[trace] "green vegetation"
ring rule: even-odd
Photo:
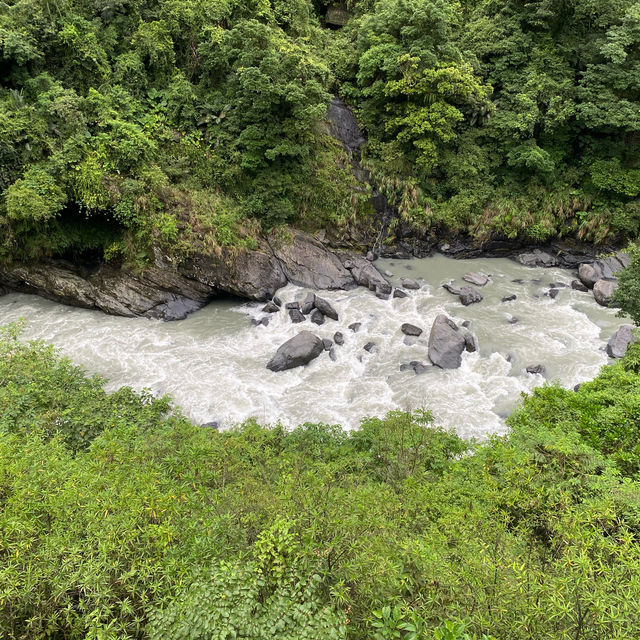
[[[370,213],[341,148],[328,134],[323,122],[331,93],[338,93],[353,105],[368,139],[363,161],[404,218],[421,229],[544,240],[569,233],[595,242],[636,235],[640,232],[640,75],[640,19],[636,0],[563,0],[348,0],[352,18],[337,32],[322,27],[329,0],[172,0],[120,2],[72,0],[10,0],[0,5],[0,226],[3,236],[0,257],[79,256],[86,252],[113,260],[144,261],[157,244],[181,257],[196,249],[250,242],[259,228],[291,223],[308,229],[361,223]]]
[[[41,343],[23,344],[17,340],[18,328],[9,327],[0,340],[0,626],[6,639],[84,638],[97,639],[149,638],[155,640],[246,638],[422,640],[443,639],[623,639],[639,636],[640,514],[640,346],[575,393],[551,386],[538,390],[510,420],[511,434],[476,446],[434,427],[428,412],[393,412],[383,419],[366,419],[360,430],[349,433],[332,426],[308,424],[288,433],[279,427],[264,428],[252,422],[223,433],[191,425],[168,401],[124,390],[106,395],[98,378],[89,378]]]

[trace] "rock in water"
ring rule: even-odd
[[[583,292],[587,292],[589,290],[587,286],[579,280],[572,280],[571,285],[571,289]]]
[[[515,294],[511,294],[502,298],[502,302],[505,303],[509,302],[514,301],[518,298],[517,297]]]
[[[357,322],[349,325],[348,327],[352,332],[356,333],[360,331],[362,324],[362,323]]]
[[[475,336],[468,331],[464,336],[465,346],[465,350],[468,352],[473,353],[478,351],[478,345],[477,340]]]
[[[423,330],[416,326],[408,323],[406,323],[401,326],[401,330],[405,335],[412,336],[420,336],[423,332]]]
[[[461,356],[465,348],[465,339],[460,333],[456,324],[444,314],[440,314],[436,318],[432,327],[429,339],[428,355],[433,364],[443,369],[455,369],[461,367]]]
[[[483,287],[489,282],[489,278],[483,274],[472,272],[464,275],[462,279],[476,286]]]
[[[578,269],[578,274],[580,282],[589,289],[593,288],[593,287],[598,280],[602,278],[602,273],[600,269],[597,265],[582,263]]]
[[[312,293],[308,293],[304,301],[301,306],[301,311],[304,315],[308,315],[314,309],[315,305],[315,301],[316,297],[314,293],[310,292]]]
[[[305,317],[301,312],[300,310],[296,309],[290,309],[289,312],[290,317],[292,322],[295,323],[300,323],[305,321]]]
[[[315,307],[326,316],[336,321],[339,319],[338,313],[330,303],[326,300],[322,298],[315,296]]]
[[[610,358],[620,358],[624,357],[630,344],[634,341],[633,328],[631,325],[623,325],[611,338],[607,344],[606,351]]]
[[[325,339],[327,338],[323,339],[324,350],[326,351],[330,351],[333,345],[333,342],[329,339]]]
[[[598,280],[593,287],[593,292],[596,302],[602,306],[611,306],[613,294],[614,294],[618,287],[617,281],[611,280]]]
[[[310,318],[312,322],[318,325],[321,325],[325,323],[325,317],[323,313],[319,310],[318,309],[314,309],[311,313]]]
[[[262,311],[266,313],[276,313],[280,311],[280,307],[274,302],[270,301],[263,307]]]
[[[461,295],[462,291],[462,289],[458,287],[457,287],[452,283],[446,283],[442,285],[444,289],[448,291],[450,293],[457,296]]]
[[[465,306],[468,306],[472,304],[481,302],[483,300],[483,296],[475,289],[469,286],[466,286],[461,288],[460,299],[461,303]]]
[[[288,310],[300,310],[300,305],[299,301],[294,301],[292,302],[286,303],[285,308]]]
[[[303,331],[286,342],[279,348],[274,356],[267,365],[268,370],[276,372],[282,371],[306,365],[320,355],[324,350],[324,343],[319,337],[308,331]]]
[[[378,352],[377,351],[377,344],[374,342],[368,342],[368,343],[364,345],[363,349],[370,353]]]
[[[344,345],[344,335],[340,332],[336,332],[333,337],[335,344],[339,345],[340,346]]]
[[[544,376],[546,372],[546,371],[545,367],[541,364],[539,364],[534,366],[530,366],[526,368],[527,373],[535,375],[540,375]]]
[[[401,289],[396,288],[393,293],[393,298],[399,298],[397,299],[407,298],[408,294],[406,292]]]
[[[420,285],[414,280],[407,278],[401,278],[401,282],[403,287],[406,289],[416,290],[420,289]]]

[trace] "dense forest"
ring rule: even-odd
[[[640,229],[640,13],[635,0],[349,0],[341,9],[344,25],[327,24],[327,13],[336,7],[326,0],[9,0],[0,4],[0,216],[3,258],[97,255],[112,261],[145,262],[153,245],[162,245],[181,256],[198,247],[250,244],[258,230],[288,224],[309,228],[359,226],[371,218],[371,204],[350,170],[346,153],[329,134],[324,120],[332,94],[341,96],[354,109],[366,138],[362,162],[403,220],[422,232],[464,233],[481,240],[492,236],[539,241],[568,234],[599,243],[636,235]]]

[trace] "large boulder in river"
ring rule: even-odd
[[[598,266],[593,264],[583,263],[578,267],[578,274],[580,282],[589,289],[592,289],[597,281],[602,278],[602,273]]]
[[[605,280],[603,279],[596,282],[593,288],[594,299],[602,306],[611,306],[613,295],[619,286],[616,280]]]
[[[634,341],[633,326],[629,325],[623,325],[611,338],[607,343],[606,352],[612,358],[622,358],[626,353],[630,344]]]
[[[278,372],[306,365],[320,355],[324,350],[324,343],[319,337],[308,331],[303,331],[282,345],[267,365],[268,370]]]
[[[455,369],[461,366],[461,356],[465,348],[465,339],[459,331],[457,325],[444,314],[440,314],[436,318],[432,327],[429,339],[428,354],[430,359],[433,364],[443,369]]]

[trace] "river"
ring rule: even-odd
[[[309,322],[293,325],[285,311],[272,316],[269,326],[251,326],[250,319],[263,317],[262,304],[218,300],[179,323],[107,316],[101,312],[68,307],[33,296],[13,293],[0,298],[0,324],[26,318],[25,339],[41,339],[56,345],[65,355],[88,371],[106,376],[108,390],[127,384],[137,389],[148,388],[156,395],[170,394],[188,417],[199,423],[217,420],[225,427],[252,417],[267,425],[280,421],[288,427],[307,422],[327,422],[355,428],[363,416],[383,415],[391,409],[430,408],[440,425],[454,429],[462,436],[479,438],[506,431],[504,419],[519,403],[523,394],[546,382],[544,376],[525,373],[526,366],[544,364],[549,379],[569,388],[595,376],[608,359],[603,349],[608,339],[625,320],[594,302],[592,294],[561,288],[556,299],[545,296],[551,282],[569,284],[575,275],[563,269],[529,269],[507,259],[482,259],[458,261],[438,256],[415,261],[381,260],[375,265],[394,274],[393,285],[402,277],[418,279],[422,287],[404,299],[380,300],[364,289],[320,293],[334,304],[340,315],[339,322],[329,320],[319,328]],[[427,347],[430,326],[438,313],[446,313],[459,324],[467,319],[480,347],[477,353],[464,353],[462,368],[447,372],[431,366],[424,375],[400,370],[400,364],[416,360],[428,364]],[[315,331],[321,338],[331,338],[337,330],[345,335],[345,346],[335,346],[336,362],[325,353],[306,367],[274,374],[264,367],[279,345],[304,328]],[[491,275],[491,282],[480,290],[485,300],[466,308],[441,285],[470,271]],[[415,344],[406,345],[399,326],[407,321],[425,330]],[[278,293],[284,302],[305,298],[306,290],[290,285]],[[377,351],[369,354],[362,346],[371,341],[377,344]],[[347,326],[361,322],[361,330],[354,334]],[[518,296],[514,302],[500,302],[509,293]]]

